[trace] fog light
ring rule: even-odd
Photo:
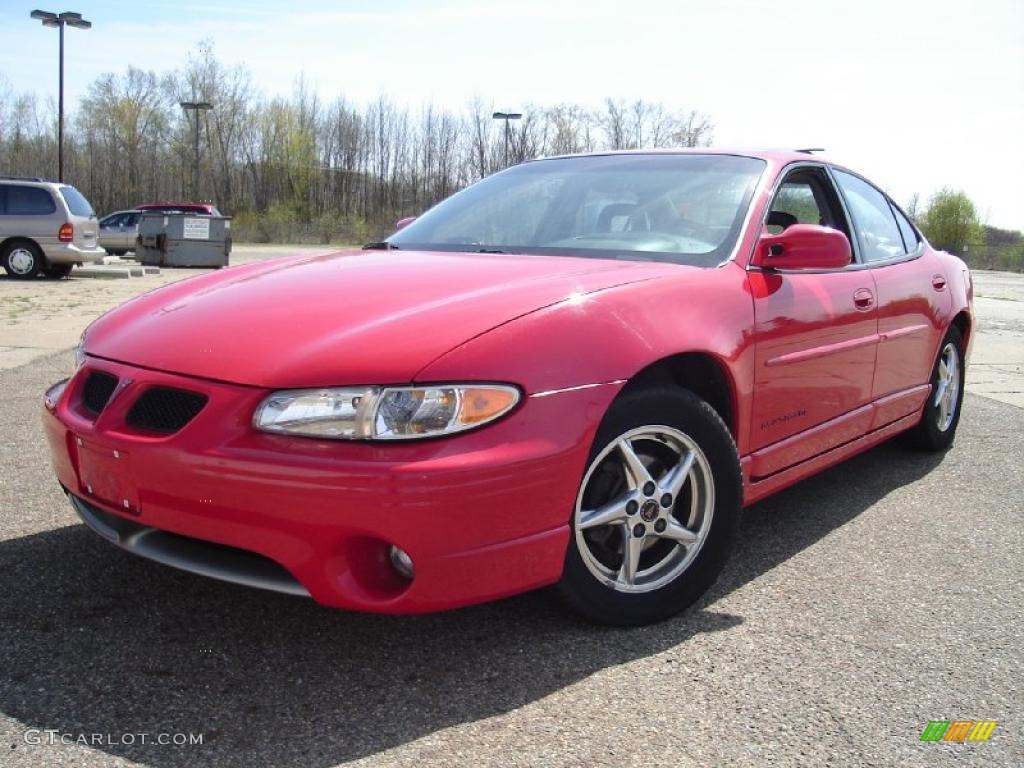
[[[398,573],[411,581],[414,577],[414,568],[413,563],[409,555],[399,547],[392,545],[390,548],[390,558],[392,565]]]

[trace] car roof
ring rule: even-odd
[[[176,201],[160,202],[136,205],[136,210],[144,210],[148,208],[163,207],[191,207],[212,208],[216,206],[211,203]]]
[[[814,160],[825,164],[835,165],[812,151],[805,151],[785,149],[704,147],[694,147],[692,148],[665,148],[596,151],[586,153],[568,154],[541,158],[537,160],[562,159],[576,157],[620,155],[684,155],[688,154],[699,155],[723,155],[755,158],[767,160],[783,165],[795,162]]]
[[[7,184],[34,186],[39,186],[46,185],[54,187],[68,187],[73,185],[65,183],[37,177],[28,177],[0,176],[0,183]]]

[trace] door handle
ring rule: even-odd
[[[944,290],[947,284],[945,278],[941,275],[936,274],[932,278],[932,285],[935,290],[940,292]]]
[[[874,306],[874,298],[872,292],[865,288],[860,288],[854,292],[853,297],[854,303],[856,308],[861,311],[866,311],[870,309]]]

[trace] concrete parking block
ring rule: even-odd
[[[85,267],[74,270],[71,277],[80,278],[100,278],[119,279],[132,277],[131,271],[127,269],[108,267]]]

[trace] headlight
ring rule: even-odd
[[[84,364],[86,357],[83,345],[83,341],[80,340],[74,350],[74,371],[76,371]]]
[[[278,391],[267,397],[255,411],[253,423],[256,428],[265,431],[333,439],[376,440],[413,439],[453,434],[485,424],[502,416],[518,403],[520,396],[518,389],[507,385],[445,384],[419,387],[381,387],[337,388]]]

